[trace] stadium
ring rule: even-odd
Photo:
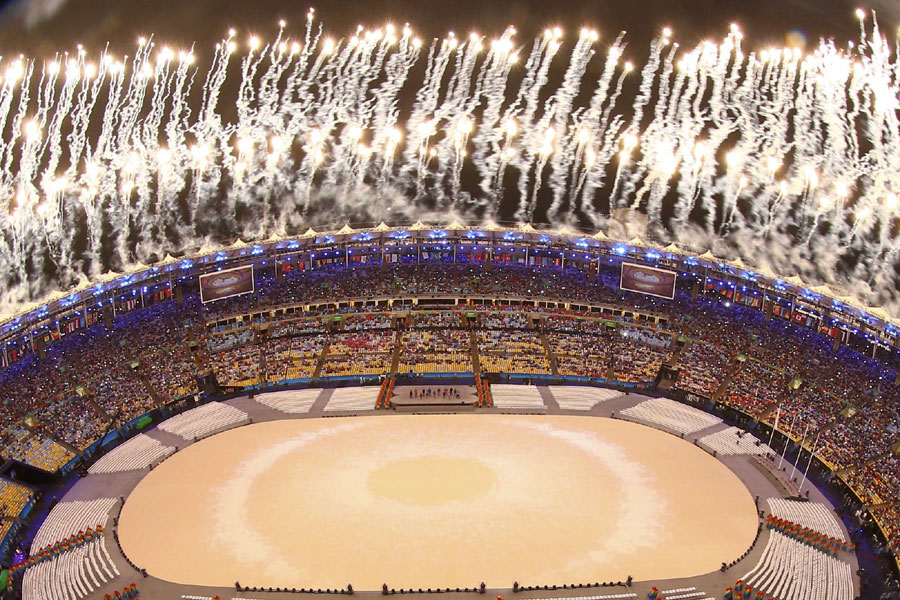
[[[233,32],[217,47],[196,122],[187,117],[194,57],[140,42],[128,76],[117,59],[45,64],[39,81],[31,81],[36,63],[19,59],[6,67],[0,107],[23,106],[0,151],[9,218],[2,225],[3,320],[0,324],[0,591],[9,599],[157,598],[259,600],[336,595],[597,600],[842,600],[897,597],[900,541],[900,347],[895,310],[896,149],[886,139],[897,132],[895,79],[896,51],[866,27],[855,79],[828,80],[841,53],[825,42],[809,63],[789,49],[744,59],[736,26],[722,44],[700,44],[677,70],[668,30],[655,39],[642,77],[660,80],[633,100],[655,117],[619,113],[615,103],[633,69],[614,42],[594,95],[579,109],[573,68],[593,55],[594,33],[582,29],[564,77],[549,99],[526,90],[501,117],[510,90],[492,93],[523,53],[522,91],[532,85],[563,43],[553,28],[538,36],[528,60],[507,29],[484,57],[481,38],[434,40],[414,108],[401,110],[392,77],[402,82],[423,44],[409,32],[385,28],[336,42],[308,28],[294,51],[282,25],[274,43],[252,38],[241,68],[236,127],[222,125],[211,98],[225,90]],[[791,147],[774,163],[769,135],[746,143],[713,133],[728,117],[716,113],[716,96],[758,85],[759,115],[777,114],[774,81],[793,73],[802,79],[792,103]],[[800,122],[833,123],[795,107],[835,88],[870,98],[871,115],[804,146]],[[301,97],[311,81],[312,108],[336,113],[312,126],[277,91],[282,85]],[[849,184],[837,154],[863,153],[860,178]],[[102,95],[108,112],[94,133],[92,108]],[[426,112],[428,88],[449,88]],[[696,108],[677,118],[665,108],[688,106],[695,93]],[[690,87],[703,80],[722,85],[717,93]],[[834,140],[869,136],[851,150]],[[30,86],[37,86],[38,111],[28,108]],[[704,125],[689,133],[658,125]],[[458,81],[464,75],[479,83],[476,93]]]

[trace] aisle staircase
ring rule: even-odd
[[[259,388],[264,388],[268,385],[267,372],[267,355],[263,348],[262,344],[258,344],[258,372]]]
[[[480,358],[479,354],[476,334],[476,330],[472,328],[469,329],[471,359],[473,368],[473,372],[477,378],[481,374],[480,365]]]
[[[712,399],[715,403],[725,396],[734,377],[742,370],[745,363],[741,362],[736,359],[733,359],[727,370],[726,374],[721,383],[714,393]]]
[[[328,355],[330,348],[330,340],[326,339],[324,343],[321,351],[315,368],[311,378],[313,381],[318,380],[322,371]]]
[[[398,371],[402,350],[402,334],[398,331],[394,331],[395,340],[393,347],[391,364],[389,373],[391,377],[395,377]]]
[[[160,396],[147,377],[142,373],[138,374],[138,379],[144,389],[158,408],[164,407],[164,403]]]
[[[544,331],[541,329],[538,333],[539,337],[550,366],[551,372],[554,377],[559,377],[558,361],[557,357],[553,351]]]
[[[391,400],[395,383],[395,377],[393,375],[383,381],[381,387],[376,403],[375,409],[387,409],[391,407]]]
[[[493,401],[490,389],[490,383],[479,374],[475,374],[475,378],[478,401],[478,407],[489,407],[493,406]]]
[[[97,414],[104,422],[109,423],[112,419],[110,415],[102,408],[96,400],[92,391],[85,385],[79,384],[67,369],[60,369],[59,371],[68,384],[70,390],[77,394],[77,388],[80,387],[84,390],[85,394],[82,398]]]

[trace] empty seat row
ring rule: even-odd
[[[159,429],[189,440],[207,436],[247,421],[249,417],[246,413],[232,406],[218,402],[212,402],[190,410],[169,419],[159,425]]]
[[[292,390],[267,393],[259,395],[255,398],[258,402],[275,410],[288,414],[307,414],[321,392],[321,389],[309,389],[307,390]]]
[[[144,469],[156,464],[175,452],[176,447],[164,445],[159,441],[143,434],[139,434],[111,451],[102,457],[89,468],[89,473],[94,474],[119,472]]]
[[[39,550],[87,529],[105,525],[114,507],[119,500],[115,498],[100,498],[92,500],[60,502],[52,509],[36,534],[32,542],[31,549],[32,554]]]
[[[653,398],[621,411],[621,415],[637,421],[660,426],[679,433],[692,433],[722,422],[720,418],[708,414],[703,411],[666,398]]]
[[[337,413],[352,412],[368,410],[374,410],[380,389],[380,387],[370,387],[346,388],[335,389],[329,401],[324,410],[325,413]]]
[[[543,411],[547,408],[541,395],[540,392],[536,386],[528,386],[505,384],[491,385],[491,393],[494,406],[503,410],[530,410]]]
[[[703,447],[720,455],[749,455],[766,456],[774,454],[771,448],[753,435],[735,427],[730,427],[721,431],[700,438],[699,444]]]
[[[105,546],[103,537],[98,537],[84,545],[63,553],[47,561],[39,563],[27,569],[23,578],[22,589],[22,600],[80,600],[87,597],[101,587],[117,578],[120,574]]]
[[[587,386],[549,386],[548,388],[560,407],[565,410],[575,410],[588,411],[598,404],[605,402],[624,395],[624,393],[617,390],[605,388],[599,388]]]
[[[832,510],[827,506],[821,503],[790,500],[779,498],[769,498],[767,501],[771,515],[784,519],[843,541],[847,541],[847,538]]]
[[[784,600],[851,600],[853,596],[852,570],[850,564],[819,551],[810,546],[794,540],[776,531],[771,531],[768,543],[758,563],[743,579],[747,583],[771,596]]]

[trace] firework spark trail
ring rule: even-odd
[[[418,60],[421,42],[416,38],[409,43],[411,32],[404,34],[402,47],[404,52],[391,56],[387,64],[387,78],[376,93],[377,100],[374,109],[374,126],[376,130],[376,144],[372,149],[382,154],[382,165],[377,177],[376,190],[384,192],[390,184],[396,153],[402,138],[402,132],[397,126],[399,114],[398,104],[400,91],[408,78],[410,70]]]
[[[443,194],[436,198],[438,210],[446,210],[451,200],[454,205],[465,204],[469,194],[462,190],[462,169],[466,156],[469,137],[475,126],[470,112],[475,108],[480,91],[474,80],[476,66],[481,49],[481,41],[473,38],[457,52],[456,63],[448,83],[446,96],[436,111],[434,117],[437,123],[446,122],[448,126],[447,133],[436,145],[436,159],[441,165],[448,165],[450,172],[444,176],[448,181],[449,199]]]
[[[577,189],[577,185],[570,185],[571,164],[583,164],[584,147],[591,142],[592,134],[590,128],[576,123],[570,127],[570,121],[573,117],[573,106],[575,98],[579,92],[592,54],[592,46],[598,37],[584,29],[570,55],[567,68],[560,86],[548,102],[554,115],[551,127],[561,137],[567,133],[568,140],[559,144],[558,151],[551,153],[551,173],[548,179],[548,185],[552,193],[552,202],[547,211],[548,220],[557,221],[559,212],[570,191]]]
[[[895,290],[900,238],[896,235],[900,185],[900,122],[897,115],[900,68],[896,50],[875,25],[861,24],[859,43],[842,48],[827,40],[805,56],[793,49],[769,48],[744,54],[743,37],[736,26],[719,42],[681,50],[667,31],[652,42],[642,67],[630,74],[622,35],[613,40],[605,57],[597,56],[597,34],[585,29],[566,52],[563,31],[553,28],[523,46],[512,27],[493,40],[480,36],[435,38],[424,52],[409,26],[359,30],[348,39],[328,38],[310,11],[301,37],[292,37],[282,22],[273,40],[243,39],[231,31],[204,62],[203,49],[176,51],[142,38],[130,59],[102,50],[96,62],[84,48],[41,63],[23,57],[5,60],[0,97],[0,194],[7,214],[0,227],[0,275],[10,292],[4,301],[8,307],[99,274],[188,249],[214,247],[230,234],[256,238],[304,230],[309,219],[453,217],[501,219],[510,211],[522,222],[545,213],[550,222],[604,227],[623,206],[646,214],[649,235],[734,253],[769,245],[771,253],[754,257],[757,263],[833,283],[836,274],[825,272],[850,251],[858,258],[850,274],[870,301],[900,303]],[[83,231],[84,247],[76,247],[71,230]],[[511,211],[500,210],[507,199],[516,207]],[[410,79],[423,66],[421,80]]]
[[[519,207],[514,218],[520,221],[530,221],[533,215],[538,194],[540,190],[543,170],[554,147],[556,132],[548,126],[553,116],[553,112],[546,112],[537,118],[541,106],[540,94],[549,81],[549,72],[553,59],[561,47],[560,39],[562,34],[559,29],[545,31],[544,37],[534,45],[533,55],[529,58],[528,73],[514,106],[522,102],[524,106],[519,120],[523,151],[515,158],[516,166],[519,170]],[[529,186],[532,166],[534,164],[534,183]]]
[[[514,47],[512,39],[515,33],[514,28],[507,28],[501,37],[492,43],[486,58],[479,84],[484,104],[480,126],[473,137],[473,146],[472,161],[481,177],[480,189],[483,194],[482,207],[498,206],[502,196],[502,174],[506,164],[516,152],[507,131],[509,126],[502,123],[502,108],[505,101],[510,70],[515,63],[509,56]]]
[[[761,143],[764,148],[764,164],[758,166],[758,180],[763,189],[762,202],[750,205],[752,213],[750,217],[754,220],[763,237],[766,237],[773,224],[776,212],[787,191],[786,181],[776,179],[777,173],[782,169],[785,158],[791,148],[789,137],[790,122],[788,117],[793,103],[793,91],[800,73],[797,61],[793,61],[787,69],[782,69],[778,77],[771,85],[772,92],[761,105],[760,117],[764,127]],[[745,123],[750,122],[751,116],[742,103],[742,117]]]
[[[15,147],[13,139],[9,144],[0,144],[0,167],[2,167],[2,171],[0,171],[0,183],[5,198],[10,196],[9,195],[14,193],[14,176],[11,171],[12,157],[12,152]],[[9,117],[12,104],[14,97],[14,87],[7,79],[0,89],[0,131],[4,131]]]
[[[638,185],[651,176],[643,157],[651,154],[658,139],[658,130],[669,106],[669,98],[672,91],[672,75],[676,46],[671,51],[663,62],[661,72],[657,73],[658,67],[651,72],[646,72],[650,64],[655,62],[658,66],[659,56],[656,52],[650,56],[656,60],[649,61],[642,74],[642,83],[639,94],[635,102],[635,110],[629,130],[632,136],[620,152],[620,166],[624,180],[620,194],[622,199],[611,198],[614,207],[629,206],[629,198],[636,198],[646,192],[646,186],[638,190]],[[642,123],[645,110],[651,106],[651,100],[654,93],[658,96],[654,107],[651,121],[644,127]],[[634,160],[631,152],[636,146],[639,152],[639,160]],[[658,81],[657,88],[653,89],[654,81]],[[622,161],[628,164],[622,166]]]
[[[606,170],[611,160],[616,153],[618,140],[624,119],[621,114],[609,119],[622,92],[625,77],[631,70],[628,62],[619,73],[613,93],[609,93],[610,83],[615,75],[623,49],[623,34],[620,34],[613,44],[606,60],[602,74],[598,82],[584,120],[591,129],[593,139],[585,151],[585,164],[573,195],[577,198],[577,210],[587,218],[595,228],[603,219],[591,198],[585,198],[585,190],[592,195],[598,190],[602,189]],[[618,182],[619,171],[617,170],[611,197],[615,196],[615,186]]]

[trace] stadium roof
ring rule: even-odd
[[[787,295],[794,295],[805,301],[829,307],[832,312],[862,321],[874,331],[881,331],[895,338],[900,328],[900,319],[878,306],[868,306],[848,291],[828,284],[811,285],[796,275],[785,276],[775,273],[767,265],[749,266],[739,257],[732,260],[716,256],[710,249],[698,254],[672,243],[665,246],[647,241],[636,236],[627,241],[616,240],[600,230],[589,234],[565,227],[541,229],[529,224],[506,227],[497,224],[467,225],[456,222],[446,225],[419,222],[405,226],[391,226],[383,222],[373,227],[354,228],[347,224],[337,228],[308,229],[301,235],[290,237],[275,235],[256,243],[238,239],[226,247],[204,247],[180,257],[169,255],[154,265],[137,264],[126,273],[108,272],[71,290],[53,292],[42,301],[25,304],[15,314],[0,314],[0,338],[7,338],[10,334],[27,328],[68,307],[83,303],[86,299],[121,289],[129,289],[146,281],[175,278],[216,270],[222,261],[274,258],[315,248],[353,244],[432,242],[439,239],[464,238],[468,242],[500,244],[548,244],[555,247],[568,247],[577,252],[598,252],[648,262],[664,259],[682,264],[682,271],[700,266],[730,279],[743,280],[752,285],[765,284]],[[654,251],[652,256],[647,255],[648,250]]]

